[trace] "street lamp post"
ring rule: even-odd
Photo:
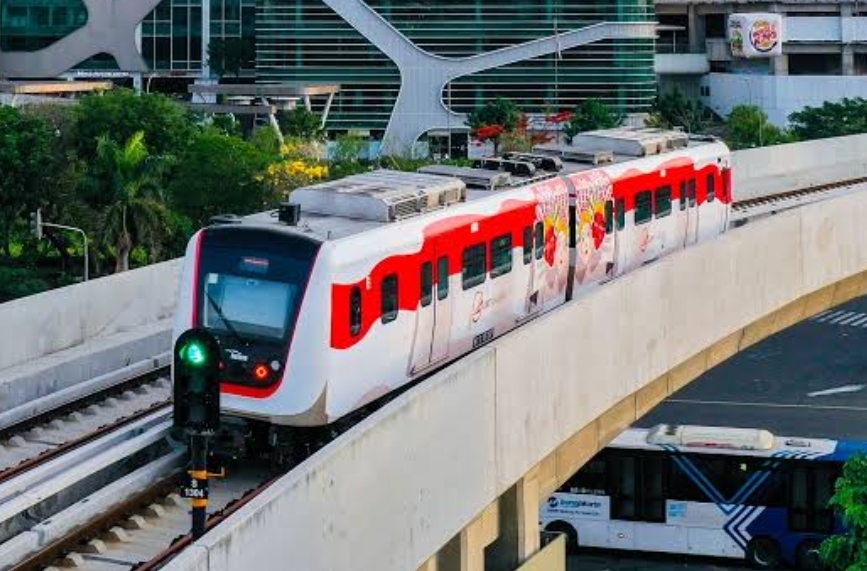
[[[41,209],[37,209],[34,213],[31,213],[31,230],[37,239],[42,239],[42,227],[51,227],[76,232],[81,234],[83,238],[84,250],[84,281],[88,281],[89,277],[89,269],[88,240],[86,234],[82,229],[74,227],[46,222],[42,221],[41,213]]]

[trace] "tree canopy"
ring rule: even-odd
[[[135,94],[132,90],[118,89],[101,94],[84,97],[74,109],[76,137],[79,155],[86,159],[95,158],[97,141],[100,136],[105,136],[122,145],[138,132],[142,132],[151,152],[156,155],[176,153],[185,146],[193,130],[193,126],[190,117],[184,108],[165,96],[153,94],[142,96]]]
[[[794,138],[783,130],[768,121],[766,113],[760,107],[747,105],[741,105],[734,108],[729,116],[727,123],[727,142],[732,149],[742,149],[774,145],[791,142]]]
[[[837,482],[834,496],[831,499],[830,504],[841,517],[847,529],[845,534],[831,536],[822,543],[820,550],[821,558],[831,571],[867,571],[867,456],[858,455],[845,462],[842,476]]]
[[[575,110],[571,118],[565,128],[564,132],[569,140],[579,133],[599,129],[603,129],[615,127],[622,122],[622,117],[617,115],[606,105],[598,99],[590,98],[581,103]]]
[[[493,140],[495,153],[498,149],[500,136],[507,131],[513,131],[518,127],[522,113],[515,103],[508,99],[500,97],[485,104],[469,113],[467,119],[467,125],[471,127],[473,135],[481,141]]]
[[[195,135],[180,157],[172,180],[169,186],[172,205],[189,218],[195,227],[204,226],[212,216],[224,213],[244,214],[263,209],[274,200],[267,195],[260,175],[268,162],[268,156],[249,142],[212,128],[208,128]]]
[[[867,132],[867,100],[858,97],[854,98],[845,98],[839,101],[825,101],[821,107],[806,107],[798,112],[792,113],[789,117],[791,131],[798,139],[805,140],[852,135]]]

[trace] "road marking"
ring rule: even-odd
[[[750,407],[784,408],[798,409],[834,410],[849,411],[867,412],[867,407],[863,406],[827,405],[797,404],[773,403],[742,402],[736,401],[720,401],[704,400],[682,399],[667,399],[665,402],[690,404]]]
[[[836,325],[844,325],[856,327],[867,328],[867,313],[841,310],[826,310],[810,318],[809,321],[820,323]]]
[[[833,395],[836,394],[857,392],[865,388],[865,385],[861,384],[859,385],[848,385],[812,392],[806,394],[810,397]]]

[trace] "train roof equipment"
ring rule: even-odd
[[[692,136],[682,132],[651,128],[624,128],[585,132],[576,136],[571,144],[541,144],[526,152],[505,152],[499,156],[476,159],[471,166],[429,165],[412,172],[383,169],[301,187],[292,192],[288,203],[278,210],[251,215],[239,220],[226,216],[216,217],[212,222],[220,224],[279,224],[289,231],[300,232],[322,240],[337,239],[429,213],[462,203],[490,196],[494,192],[517,188],[548,179],[597,168],[608,163],[621,163],[686,147],[708,145],[717,140]]]

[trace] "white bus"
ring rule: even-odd
[[[867,451],[867,443],[777,436],[765,430],[663,424],[650,429],[629,429],[622,433],[540,506],[540,524],[546,531],[565,532],[570,547],[587,547],[737,558],[743,558],[759,568],[774,568],[783,563],[807,569],[819,567],[817,548],[825,536],[843,531],[842,524],[827,505],[844,462],[855,453]]]

